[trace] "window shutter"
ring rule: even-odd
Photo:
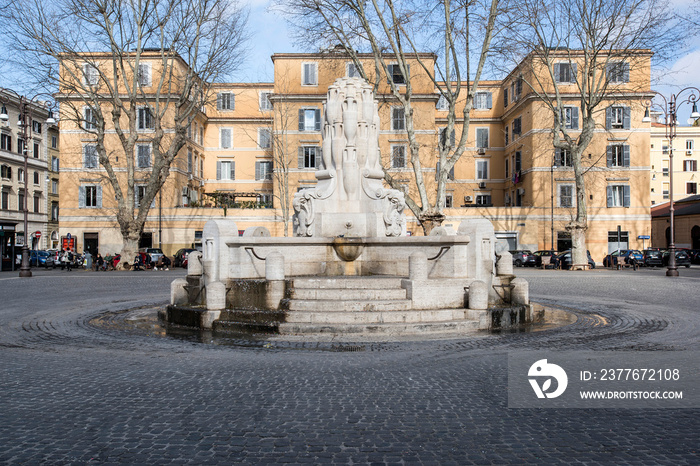
[[[455,130],[454,128],[451,132],[450,137],[450,145],[451,147],[455,147],[456,139],[456,135]]]
[[[571,71],[570,82],[576,82],[577,78],[577,64],[575,63],[571,63]]]
[[[630,146],[626,144],[624,145],[623,146],[623,166],[625,167],[629,167],[630,165]]]
[[[316,109],[315,112],[315,129],[316,131],[320,131],[321,129],[321,118],[320,109]]]
[[[503,90],[503,102],[504,108],[508,106],[508,90],[507,88]]]
[[[572,129],[578,129],[579,127],[579,108],[577,107],[573,107],[571,108],[572,114],[571,119],[572,125]]]
[[[555,150],[555,164],[558,166],[562,166],[563,164],[562,165],[561,149],[557,148]]]
[[[304,159],[304,148],[300,146],[298,149],[298,168],[301,169],[305,168]]]
[[[221,148],[222,148],[226,149],[231,148],[232,144],[231,143],[231,129],[229,128],[222,128],[221,131]]]
[[[623,74],[623,78],[622,78],[624,83],[628,83],[630,78],[629,79],[629,74],[630,70],[629,67],[629,63],[625,62],[622,63]]]
[[[490,91],[487,95],[487,109],[492,109],[493,105],[492,93]]]
[[[216,178],[217,180],[221,180],[221,162],[219,161],[217,161],[216,170]]]
[[[86,207],[86,199],[85,186],[80,186],[79,189],[79,207]]]
[[[235,161],[231,161],[230,164],[230,180],[235,180]]]
[[[613,161],[612,162],[613,154],[613,147],[612,145],[608,145],[606,149],[607,157],[607,167],[610,168],[612,167]]]
[[[553,71],[555,82],[561,82],[561,78],[560,73],[561,73],[560,68],[560,63],[554,63],[553,66]]]
[[[221,110],[222,108],[222,95],[223,94],[219,93],[217,95],[217,110]]]
[[[256,180],[260,180],[261,178],[261,166],[260,162],[255,162],[255,178]]]
[[[299,121],[298,130],[300,131],[304,131],[304,109],[299,109],[298,113],[299,117]]]
[[[630,129],[631,121],[631,111],[630,107],[624,107],[623,112],[624,110],[623,123],[623,128],[626,129]]]
[[[232,93],[230,95],[230,110],[235,110],[235,95],[236,94]]]
[[[612,126],[612,107],[608,107],[605,109],[605,113],[606,129],[610,130]]]
[[[100,208],[102,207],[102,187],[101,185],[97,185],[96,188],[97,200],[96,198],[97,207]]]
[[[624,207],[630,207],[630,187],[629,185],[625,185],[624,187],[623,185],[624,191],[624,198],[623,203]]]
[[[613,205],[613,190],[612,186],[607,186],[607,207],[612,207]]]
[[[321,168],[321,158],[322,160],[321,153],[321,147],[316,147],[315,154],[315,167],[317,170]]]

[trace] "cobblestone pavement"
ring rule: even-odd
[[[516,269],[517,273],[530,281],[532,300],[575,310],[578,320],[569,326],[537,332],[488,335],[448,340],[350,344],[254,341],[201,342],[194,338],[166,336],[158,325],[130,326],[132,319],[153,315],[153,307],[167,302],[170,280],[183,275],[183,271],[90,273],[86,272],[37,271],[32,279],[18,279],[14,273],[0,273],[0,464],[203,464],[310,463],[385,464],[700,464],[700,409],[570,409],[507,409],[507,353],[526,350],[700,350],[700,268],[693,266],[676,279],[665,278],[663,270],[566,272]]]

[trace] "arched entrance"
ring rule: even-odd
[[[696,225],[691,229],[691,235],[692,249],[700,249],[700,226]]]

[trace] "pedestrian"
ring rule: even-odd
[[[65,261],[64,263],[63,257],[65,253],[64,249],[61,249],[60,253],[58,257],[59,261],[61,265],[61,270],[64,270],[65,266]]]
[[[62,262],[62,269],[64,265],[67,269],[67,271],[71,271],[72,263],[72,254],[70,250],[66,250],[63,255],[61,260]]]
[[[104,260],[99,252],[98,252],[94,261],[95,271],[99,271],[101,269],[105,270],[104,269]]]

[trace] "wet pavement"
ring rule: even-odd
[[[351,343],[230,338],[216,339],[184,332],[169,332],[152,317],[168,299],[170,281],[184,275],[184,271],[91,273],[36,270],[32,279],[18,279],[14,273],[0,273],[0,464],[232,464],[236,463],[455,464],[698,464],[700,460],[700,410],[696,409],[508,409],[507,404],[507,354],[529,350],[629,350],[662,351],[700,350],[700,267],[692,266],[675,279],[664,277],[664,269],[574,272],[515,269],[531,283],[531,300],[573,311],[578,321],[568,326],[540,331],[421,341]]]

